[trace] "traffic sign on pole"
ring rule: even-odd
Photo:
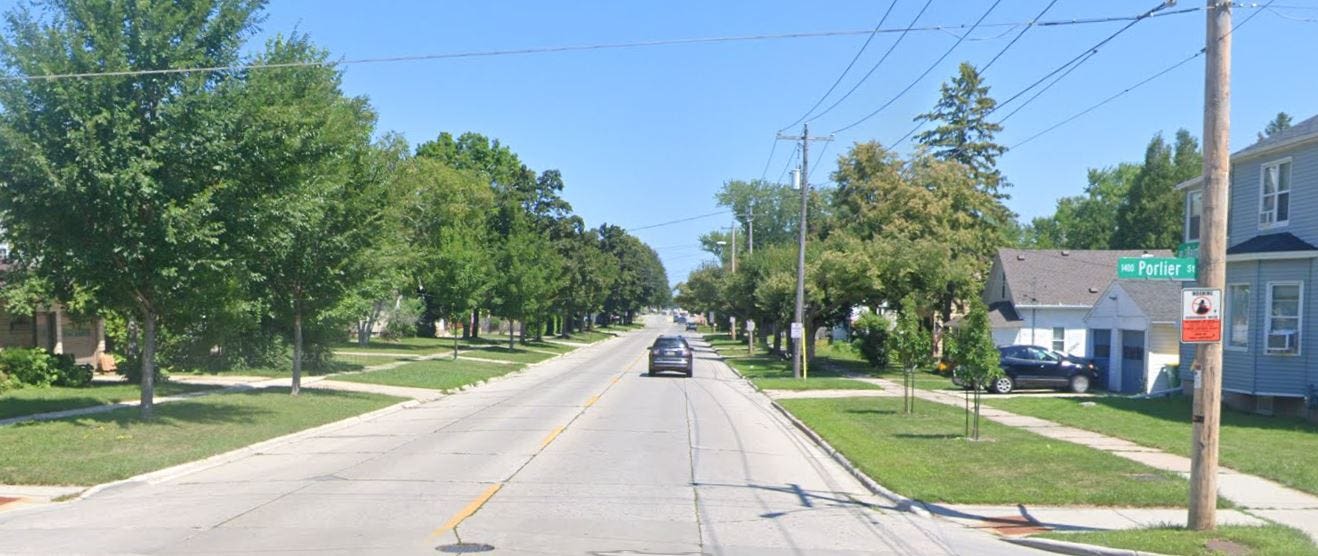
[[[1196,280],[1197,274],[1197,260],[1189,258],[1161,257],[1122,257],[1118,259],[1117,274],[1117,279],[1144,279],[1190,281]]]
[[[798,322],[792,322],[790,330],[790,338],[795,339],[800,339],[804,338],[804,328],[802,323]]]
[[[1221,341],[1221,290],[1217,289],[1193,288],[1182,289],[1182,308],[1181,343],[1216,343]]]

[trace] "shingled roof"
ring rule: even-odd
[[[1014,306],[1092,306],[1115,277],[1118,259],[1122,257],[1157,256],[1172,256],[1171,250],[1030,250],[1005,248],[998,251],[998,262],[1004,273]]]
[[[1179,318],[1181,282],[1162,280],[1119,280],[1116,284],[1126,292],[1147,318],[1154,322],[1174,322]]]

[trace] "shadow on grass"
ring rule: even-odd
[[[944,433],[897,433],[892,435],[893,437],[897,438],[919,440],[943,440],[958,439],[963,437],[963,434]]]
[[[867,414],[888,415],[894,415],[899,413],[898,411],[885,409],[867,409],[859,410],[852,409],[848,410],[845,410],[845,413],[863,415]]]
[[[104,413],[67,418],[58,420],[81,428],[98,428],[111,425],[122,428],[145,424],[178,427],[199,424],[257,424],[277,412],[268,409],[242,403],[240,397],[258,397],[289,396],[289,389],[285,388],[252,389],[231,391],[214,397],[175,401],[155,406],[153,418],[147,419],[142,417],[140,407],[123,408]],[[299,394],[299,398],[347,398],[364,397],[362,393],[304,389]],[[35,421],[16,424],[12,427],[40,426],[51,421]],[[226,398],[237,403],[225,402]]]
[[[1060,398],[1076,404],[1083,403],[1093,403],[1115,410],[1132,412],[1148,417],[1176,423],[1188,423],[1192,413],[1192,400],[1184,396],[1143,399],[1112,396],[1108,397],[1074,398]],[[1222,424],[1238,428],[1249,428],[1263,430],[1295,431],[1318,434],[1318,424],[1308,423],[1300,418],[1281,416],[1266,416],[1237,411],[1227,408],[1222,413]]]

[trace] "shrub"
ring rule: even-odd
[[[129,383],[134,384],[141,384],[142,375],[141,370],[141,359],[137,357],[123,357],[116,354],[116,373],[126,378]],[[154,383],[160,383],[168,380],[168,374],[157,361],[154,371]]]
[[[49,386],[55,381],[57,372],[54,359],[48,352],[39,348],[6,348],[0,350],[0,370],[7,374],[21,384],[42,387]]]
[[[0,371],[0,393],[10,390],[22,388],[22,383],[18,382],[16,378],[12,377],[3,371]]]
[[[54,364],[52,367],[54,376],[53,384],[58,386],[75,387],[85,387],[91,383],[93,375],[92,365],[78,365],[73,356],[68,354],[62,354],[53,357]]]
[[[877,368],[883,368],[887,366],[888,356],[886,346],[891,324],[888,319],[871,312],[865,312],[854,322],[852,344],[870,364]]]
[[[389,309],[386,313],[386,323],[380,334],[382,338],[391,340],[406,337],[416,336],[418,331],[418,324],[423,312],[421,300],[405,298],[400,301],[396,307]]]

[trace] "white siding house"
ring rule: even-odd
[[[1091,356],[1093,352],[1085,319],[1101,293],[1115,277],[1119,257],[1135,257],[1144,255],[1171,256],[1170,251],[1161,250],[1048,250],[999,249],[986,283],[983,299],[989,308],[994,341],[999,345],[1032,345],[1080,356]]]
[[[1091,350],[1087,355],[1106,371],[1105,384],[1110,391],[1134,394],[1169,391],[1176,388],[1178,379],[1173,373],[1179,362],[1179,327],[1177,323],[1181,283],[1168,281],[1113,281],[1103,293],[1084,319],[1091,338]]]

